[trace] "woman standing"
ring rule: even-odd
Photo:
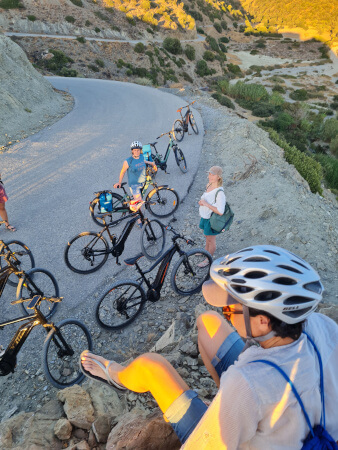
[[[1,180],[1,173],[0,176],[0,216],[5,224],[6,228],[10,231],[15,232],[16,228],[10,224],[9,225],[7,212],[5,206],[5,202],[7,202],[8,198],[5,189]]]
[[[213,212],[219,215],[224,215],[226,199],[222,185],[223,184],[222,175],[222,168],[218,166],[212,166],[208,172],[208,183],[206,189],[198,203],[200,205],[199,212],[201,218],[199,226],[203,231],[206,238],[206,242],[205,249],[213,256],[216,249],[216,236],[221,232],[214,231],[210,225],[210,218]],[[203,267],[210,263],[206,260],[201,262],[199,266]]]

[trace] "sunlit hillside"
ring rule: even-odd
[[[299,32],[302,38],[309,38],[314,37],[326,42],[332,47],[338,45],[338,0],[241,0],[242,7],[252,16],[252,24],[259,23],[261,28],[275,27],[282,32],[293,31],[298,28],[304,30]]]
[[[167,29],[177,30],[177,28],[193,30],[195,26],[195,21],[184,9],[184,4],[175,0],[158,0],[154,1],[144,0],[101,0],[106,8],[114,8],[126,13],[127,18],[131,21],[138,19],[150,25],[163,27]]]

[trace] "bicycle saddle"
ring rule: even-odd
[[[154,146],[157,144],[157,141],[153,143],[149,143],[149,145]]]
[[[129,258],[124,260],[125,264],[131,266],[135,264],[138,260],[144,256],[143,253],[141,253],[135,256],[136,257]]]

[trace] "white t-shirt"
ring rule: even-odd
[[[206,200],[209,204],[216,207],[218,211],[222,214],[224,213],[226,202],[226,198],[224,192],[223,187],[218,187],[209,192],[204,192],[200,199],[202,199]],[[201,217],[205,219],[209,219],[210,218],[213,211],[209,208],[205,206],[200,206],[199,209],[199,213]],[[215,198],[217,190],[219,190],[216,201],[215,203]]]
[[[222,374],[220,388],[216,396],[196,428],[182,448],[186,450],[219,449],[281,450],[290,449],[299,450],[302,446],[302,442],[310,432],[301,408],[289,385],[275,368],[262,363],[247,363],[259,359],[267,359],[280,366],[291,379],[300,395],[313,427],[320,423],[321,409],[319,363],[313,347],[304,333],[298,340],[288,345],[266,349],[259,347],[251,347],[241,354],[237,362]],[[326,423],[326,429],[336,441],[338,437],[338,326],[334,321],[318,313],[312,313],[306,322],[305,329],[314,341],[321,355],[323,364]]]

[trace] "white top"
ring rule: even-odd
[[[222,214],[224,213],[226,202],[226,198],[224,192],[223,187],[218,187],[209,192],[204,192],[200,199],[202,199],[206,200],[209,204],[216,207],[218,211]],[[205,206],[200,206],[199,209],[199,213],[201,217],[205,219],[209,219],[210,218],[213,211],[209,208]],[[217,199],[215,203],[215,198],[217,190],[220,190],[218,194],[217,195]]]
[[[290,449],[299,450],[302,446],[302,442],[310,432],[300,406],[289,385],[275,368],[259,363],[248,364],[248,362],[257,359],[267,359],[279,365],[291,379],[300,395],[310,419],[312,426],[319,424],[321,415],[320,380],[318,360],[313,347],[303,333],[298,340],[288,345],[266,349],[259,347],[251,347],[239,356],[239,360],[222,375],[219,391],[198,425],[182,448],[186,450],[217,449],[283,450]],[[323,361],[326,422],[326,429],[336,441],[338,437],[338,326],[334,321],[318,313],[312,313],[306,322],[305,329],[317,345]]]

